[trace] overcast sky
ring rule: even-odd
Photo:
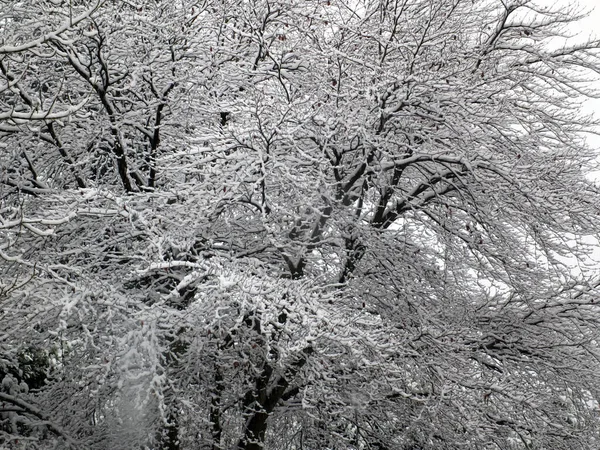
[[[579,39],[584,39],[592,37],[600,37],[600,0],[537,0],[537,3],[557,7],[569,7],[569,5],[579,4],[584,9],[590,11],[585,19],[576,24],[573,28],[573,32],[578,34]],[[597,118],[600,118],[600,99],[586,100],[583,105],[587,111],[594,113]],[[588,142],[600,150],[600,136],[588,136]],[[594,178],[600,180],[600,172],[598,172]],[[597,87],[600,91],[600,80]]]
[[[590,11],[586,18],[581,21],[574,29],[574,32],[577,32],[582,39],[589,37],[600,37],[600,11],[599,0],[579,0],[575,2],[583,8]],[[586,106],[593,110],[598,117],[600,117],[600,100],[590,100]],[[550,5],[566,5],[573,4],[573,1],[565,0],[541,0]],[[600,140],[598,140],[599,144],[600,147]],[[599,90],[600,88],[600,81],[599,83]]]
[[[593,10],[583,22],[584,27],[582,27],[583,30],[587,30],[589,32],[600,34],[600,8],[596,6],[599,4],[598,0],[580,0],[576,3],[578,3],[583,7],[588,10]],[[547,4],[568,4],[571,2],[564,0],[560,0],[555,2],[551,0]]]

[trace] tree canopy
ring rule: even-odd
[[[248,0],[10,1],[0,3],[0,447],[12,449],[329,449],[334,450],[499,449],[597,449],[600,445],[599,277],[593,255],[600,231],[600,191],[587,176],[598,156],[584,138],[597,124],[580,112],[581,97],[597,95],[591,87],[598,74],[600,41],[569,37],[578,9],[556,10],[529,0]]]

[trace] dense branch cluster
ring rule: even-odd
[[[198,0],[67,1],[4,1],[0,7],[0,447],[12,449],[332,449],[341,450],[478,449],[594,449],[599,447],[600,316],[593,250],[599,233],[600,191],[586,176],[597,157],[584,140],[595,124],[578,111],[600,64],[599,42],[566,39],[576,11],[556,11],[529,0],[318,0]]]

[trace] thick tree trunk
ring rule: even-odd
[[[293,388],[289,389],[290,381],[306,363],[308,355],[312,354],[314,350],[310,345],[303,350],[304,355],[290,365],[288,369],[282,377],[281,375],[269,390],[268,386],[273,370],[269,364],[266,363],[261,374],[257,380],[255,390],[247,393],[244,402],[245,415],[247,419],[243,432],[244,434],[238,443],[237,450],[260,450],[264,448],[264,442],[268,424],[267,421],[269,416],[282,398],[288,398],[298,392],[298,388]]]
[[[243,437],[238,444],[238,450],[262,450],[264,447],[264,441],[267,428],[268,413],[265,411],[261,411],[255,413],[248,421],[245,428]]]
[[[221,395],[224,388],[223,381],[223,377],[221,372],[218,369],[215,375],[215,389],[212,394],[210,416],[210,421],[212,425],[212,450],[222,450],[221,441],[222,436],[221,413]]]

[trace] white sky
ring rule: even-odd
[[[582,21],[582,30],[585,30],[589,33],[595,33],[600,34],[600,2],[597,0],[579,0],[575,3],[577,3],[585,9],[592,11],[585,20]],[[550,5],[555,4],[559,5],[573,3],[566,0],[559,0],[555,2],[554,0],[546,0],[544,1]]]
[[[568,8],[578,5],[582,9],[589,12],[586,17],[572,27],[572,33],[576,35],[576,40],[584,40],[596,37],[600,38],[600,0],[536,0],[537,4],[553,7],[553,9]],[[594,114],[600,120],[600,99],[588,99],[583,102],[584,111]],[[589,144],[598,149],[599,159],[600,162],[600,136],[588,135],[587,140]],[[592,177],[600,182],[600,172],[595,172]],[[600,91],[600,79],[597,87]]]
[[[600,38],[600,0],[538,0],[535,2],[541,5],[553,7],[553,9],[564,8],[568,8],[577,5],[585,11],[589,11],[586,17],[572,27],[573,34],[576,34],[576,39],[581,40],[591,39],[596,37]],[[592,113],[600,120],[600,99],[588,99],[583,101],[584,111]],[[591,236],[585,240],[587,244],[596,245],[598,248],[591,257],[590,264],[597,267],[600,262],[600,242]],[[587,142],[598,150],[598,158],[600,163],[600,136],[588,135]],[[590,173],[590,178],[596,180],[600,185],[600,171]],[[597,87],[600,91],[600,78]],[[574,272],[578,272],[577,268],[574,268]]]
[[[577,0],[577,3],[583,8],[590,11],[587,17],[580,22],[574,30],[581,39],[592,37],[600,37],[600,0]],[[600,100],[590,100],[586,106],[592,109],[600,118]],[[555,2],[554,0],[543,0],[550,4],[554,4],[559,5],[573,3],[566,0],[559,0]],[[599,83],[599,90],[600,88],[600,81]]]
[[[576,7],[585,11],[589,11],[586,17],[572,26],[572,31],[575,40],[583,40],[592,39],[595,37],[600,37],[600,0],[536,0],[536,3],[549,6],[555,9]],[[600,100],[589,101],[587,106],[598,112],[600,118]],[[600,89],[600,80],[597,87]]]

